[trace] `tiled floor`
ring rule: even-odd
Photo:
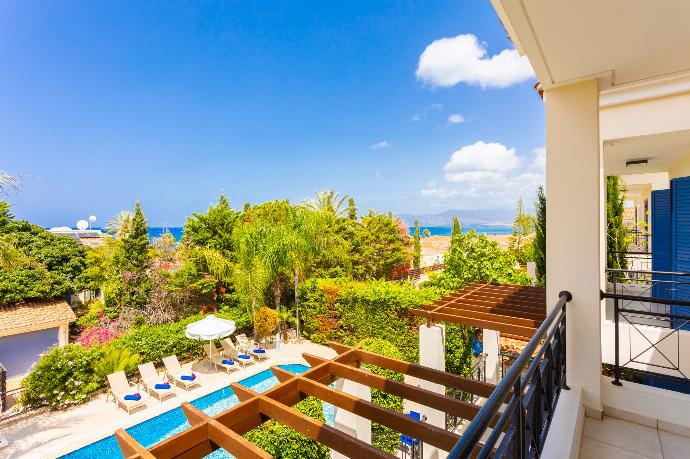
[[[586,417],[584,427],[580,455],[580,459],[597,459],[601,458],[614,459],[638,459],[642,458],[669,459],[686,459],[690,457],[690,438],[604,415],[603,421]]]

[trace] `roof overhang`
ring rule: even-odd
[[[690,71],[690,55],[687,51],[687,45],[690,41],[690,28],[686,26],[690,13],[690,2],[671,0],[643,1],[633,2],[621,0],[490,0],[517,50],[528,57],[537,76],[545,89],[596,78],[600,79],[600,88],[604,89],[683,74]]]

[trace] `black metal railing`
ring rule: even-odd
[[[622,385],[623,373],[634,375],[637,382],[684,392],[690,391],[689,369],[681,367],[681,331],[690,329],[690,315],[682,310],[690,306],[690,301],[678,299],[643,296],[614,292],[602,293],[602,298],[613,300],[614,343],[613,385]],[[629,344],[625,356],[621,351],[621,325],[625,325],[628,332],[628,342],[632,344],[634,335],[641,345]],[[647,307],[638,307],[646,304],[650,305]],[[660,383],[664,379],[667,383]]]
[[[463,459],[474,456],[478,458],[497,457],[507,457],[520,459],[540,457],[543,447],[562,388],[567,390],[566,379],[566,305],[573,297],[569,292],[560,292],[557,305],[549,314],[517,359],[505,377],[497,387],[449,454],[448,458]],[[484,445],[480,443],[509,396],[510,400],[500,416]],[[525,366],[528,370],[523,374]]]
[[[473,364],[470,374],[471,379],[482,382],[486,382],[486,362],[487,354],[482,354],[478,356]],[[446,388],[446,394],[454,398],[462,400],[476,405],[480,397],[479,395],[473,393],[451,388]],[[463,418],[450,414],[446,413],[446,430],[450,431],[454,431],[460,427],[464,421]]]
[[[606,272],[609,285],[607,289],[607,293],[626,296],[631,299],[620,300],[619,307],[623,309],[632,309],[664,314],[671,314],[671,305],[668,301],[677,297],[690,297],[690,273],[662,271],[627,269],[609,269]],[[654,298],[662,298],[662,302],[651,301]]]
[[[626,269],[629,270],[648,271],[652,270],[652,256],[651,252],[645,251],[627,251],[623,252],[617,251],[609,251],[609,254],[613,257],[620,259],[624,259],[626,265]]]
[[[5,367],[0,362],[0,414],[4,412],[7,408],[7,372]]]

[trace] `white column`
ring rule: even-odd
[[[497,384],[499,379],[500,371],[500,359],[499,355],[500,351],[500,332],[492,330],[483,329],[482,333],[483,335],[483,351],[486,355],[486,381],[490,383]]]
[[[537,281],[538,281],[536,273],[536,263],[532,261],[526,263],[527,272],[531,279],[533,285],[536,285]]]
[[[441,325],[428,326],[424,324],[419,327],[419,334],[420,344],[419,348],[420,356],[420,365],[439,370],[445,371],[445,327]],[[445,414],[444,412],[424,407],[421,414],[426,416],[426,422],[438,427],[445,429]],[[445,458],[447,454],[442,452],[437,448],[424,443],[423,450],[423,459],[434,459]],[[445,386],[424,380],[420,380],[420,387],[441,394],[445,394]]]
[[[547,310],[553,309],[560,291],[569,290],[574,297],[567,307],[567,385],[581,388],[587,412],[594,416],[601,416],[601,303],[599,294],[604,278],[605,232],[602,149],[599,134],[599,96],[597,79],[545,91],[546,115],[546,146],[547,156],[546,179],[547,209]]]
[[[346,410],[335,407],[334,418],[334,426],[335,428],[371,445],[371,421]],[[335,388],[359,398],[367,401],[371,401],[371,391],[369,387],[346,379],[338,379],[335,384]],[[331,459],[344,459],[347,457],[337,451],[331,450]]]
[[[62,347],[67,345],[69,340],[68,338],[69,336],[69,324],[64,324],[66,325],[60,325],[58,329],[58,347]]]

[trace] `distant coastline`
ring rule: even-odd
[[[480,234],[503,236],[511,234],[512,227],[507,225],[462,225],[462,231],[467,232],[473,230]],[[166,232],[170,232],[176,240],[180,242],[183,232],[183,227],[150,227],[148,231],[149,239],[154,239],[159,237]],[[425,229],[428,229],[432,236],[450,236],[452,231],[452,226],[421,226],[420,228],[423,233]],[[414,227],[410,227],[410,235],[413,235]],[[93,228],[96,229],[103,229],[101,228]]]

